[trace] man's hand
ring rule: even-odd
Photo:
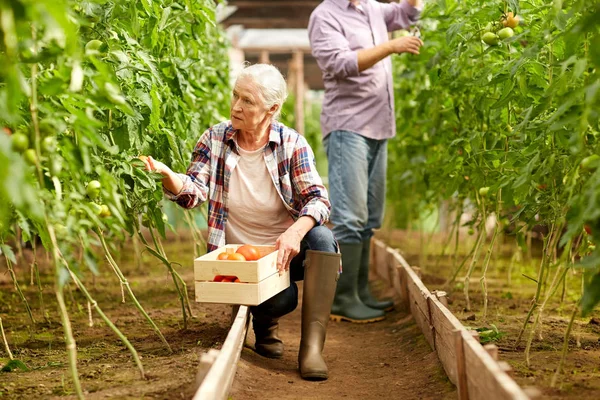
[[[414,36],[403,36],[389,41],[388,44],[390,47],[390,53],[411,53],[417,55],[419,54],[419,50],[423,43],[421,39]]]
[[[407,0],[407,1],[411,6],[416,7],[421,7],[422,3],[422,1],[420,0]]]

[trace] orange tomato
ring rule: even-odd
[[[227,260],[229,255],[228,253],[224,252],[220,253],[217,257],[217,260]]]
[[[254,261],[259,259],[260,258],[260,254],[257,248],[254,246],[247,244],[245,244],[237,249],[235,252],[244,256],[245,260],[250,261]]]
[[[243,254],[237,253],[233,253],[228,255],[227,260],[238,261],[246,261],[246,259]]]

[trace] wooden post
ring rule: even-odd
[[[496,361],[498,361],[498,354],[499,354],[497,345],[496,345],[492,343],[489,343],[483,346],[483,347],[490,356]]]
[[[458,396],[459,400],[468,400],[469,398],[467,384],[466,369],[464,353],[462,335],[461,330],[458,329],[454,331],[454,336],[455,354],[457,366],[457,386]]]
[[[421,279],[422,277],[422,272],[420,267],[415,266],[411,266],[411,267],[417,276]]]
[[[262,50],[260,53],[259,59],[259,63],[268,64],[270,64],[270,59],[269,52],[266,50]]]
[[[441,303],[447,308],[448,306],[448,302],[447,293],[444,291],[434,291],[433,293],[440,302]]]
[[[304,62],[304,53],[297,49],[293,54],[293,61],[295,73],[295,86],[294,90],[295,94],[295,128],[297,132],[303,135],[304,133]]]

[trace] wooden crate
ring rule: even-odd
[[[195,296],[197,302],[248,305],[258,305],[290,286],[290,279],[289,270],[279,276],[276,264],[278,252],[274,246],[255,246],[259,251],[261,258],[255,261],[239,261],[217,260],[218,255],[228,249],[236,250],[242,245],[230,244],[209,253],[194,260]],[[236,276],[242,281],[237,283],[223,282],[213,282],[214,277],[218,275],[229,276]]]

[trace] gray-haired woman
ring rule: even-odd
[[[149,157],[145,161],[147,169],[163,174],[163,188],[168,197],[184,208],[192,208],[208,200],[208,250],[211,251],[228,243],[245,243],[259,245],[275,245],[279,251],[277,265],[280,271],[290,269],[292,282],[290,287],[258,306],[251,308],[256,339],[255,351],[265,357],[278,358],[283,355],[283,344],[278,335],[278,319],[296,309],[298,301],[298,288],[295,281],[305,279],[302,306],[302,326],[299,362],[301,376],[305,379],[320,380],[329,378],[327,367],[321,355],[326,335],[326,328],[335,291],[340,261],[337,245],[332,233],[324,224],[330,216],[330,204],[327,192],[315,167],[313,152],[304,137],[275,120],[287,96],[286,83],[279,71],[271,65],[257,64],[243,68],[236,81],[231,100],[231,120],[216,125],[204,132],[196,146],[186,174],[175,173],[162,163]]]

